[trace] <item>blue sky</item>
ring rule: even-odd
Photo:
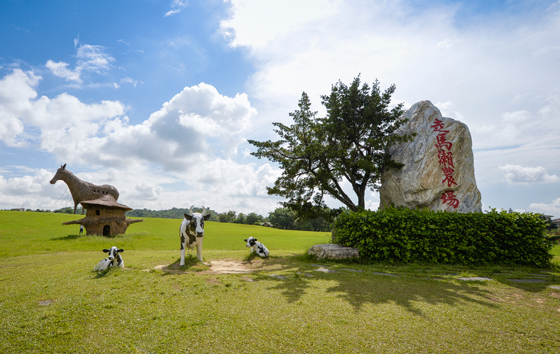
[[[47,183],[61,163],[85,181],[114,184],[122,194],[119,201],[134,208],[162,209],[202,204],[221,211],[255,212],[265,215],[276,207],[279,199],[265,194],[280,172],[275,165],[248,155],[254,149],[245,141],[274,139],[271,122],[289,123],[288,113],[295,109],[302,91],[306,91],[321,115],[320,97],[337,81],[349,82],[360,73],[363,81],[379,79],[383,88],[396,83],[394,99],[408,107],[421,100],[431,100],[446,116],[466,122],[472,134],[476,176],[484,208],[493,207],[542,212],[560,218],[560,70],[560,1],[318,1],[263,1],[251,0],[209,1],[63,1],[41,2],[6,0],[0,6],[0,209],[17,207],[55,209],[70,205],[65,185]],[[367,206],[376,210],[379,200],[377,193],[368,193]]]

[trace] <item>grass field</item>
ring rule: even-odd
[[[303,255],[310,245],[329,242],[329,234],[278,230],[255,226],[207,223],[203,251],[205,263],[221,260],[236,261],[253,270],[250,274],[216,274],[190,256],[185,267],[178,269],[179,249],[178,228],[181,220],[149,219],[129,227],[127,235],[113,238],[79,236],[77,226],[60,226],[62,222],[83,216],[0,211],[0,353],[357,353],[556,353],[560,351],[560,289],[560,274],[557,267],[550,269],[493,266],[473,268],[454,266],[400,266],[320,263],[337,273],[319,272],[316,263]],[[125,248],[123,255],[126,268],[98,274],[91,269],[106,255],[100,250],[113,245]],[[249,236],[257,237],[270,249],[272,258],[264,260],[251,258],[243,240]],[[459,278],[476,276],[494,279],[490,281],[464,281]],[[160,264],[177,268],[171,273],[154,269]],[[560,264],[560,246],[553,249],[556,265]]]

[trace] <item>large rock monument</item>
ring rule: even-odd
[[[398,130],[396,134],[417,134],[413,141],[393,146],[388,150],[394,161],[405,164],[400,170],[390,169],[383,173],[380,191],[381,207],[385,207],[392,204],[412,208],[429,208],[433,210],[439,210],[461,212],[481,212],[481,195],[476,185],[471,137],[467,126],[463,123],[450,118],[442,117],[441,112],[429,101],[420,101],[412,106],[403,116],[410,120]]]

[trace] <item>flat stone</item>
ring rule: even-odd
[[[399,277],[399,275],[387,273],[379,272],[373,272],[373,274],[380,275],[388,276]]]
[[[287,279],[287,277],[285,276],[274,274],[272,274],[268,276],[278,279]]]
[[[327,268],[321,267],[315,270],[315,271],[327,273],[336,273],[338,272]]]
[[[552,285],[548,287],[555,290],[560,290],[560,286],[556,285]]]
[[[494,280],[492,278],[484,277],[462,277],[457,279],[465,281],[490,281]]]
[[[53,304],[54,300],[47,300],[43,301],[39,301],[39,305],[44,306],[49,306],[52,302]]]
[[[359,251],[355,248],[342,246],[337,244],[322,244],[318,245],[314,245],[308,250],[308,254],[317,256],[318,259],[325,259],[338,260],[355,258],[359,258]]]
[[[339,270],[341,270],[353,272],[362,272],[362,270],[355,269],[345,268],[339,268]]]
[[[513,282],[524,283],[542,283],[547,282],[541,279],[506,279]]]

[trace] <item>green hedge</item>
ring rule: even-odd
[[[413,262],[426,263],[478,265],[487,264],[526,265],[540,267],[549,267],[552,256],[550,252],[553,245],[545,235],[545,222],[539,218],[538,214],[498,212],[494,210],[487,213],[454,213],[391,207],[376,211],[345,212],[336,219],[334,224],[333,241],[342,245],[359,248],[361,259],[372,262],[407,263]]]

